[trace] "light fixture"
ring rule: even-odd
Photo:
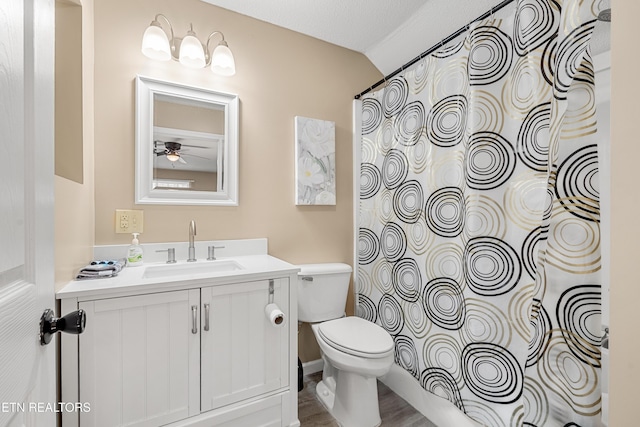
[[[194,32],[192,23],[186,36],[181,39],[174,36],[174,32],[170,21],[163,14],[157,14],[154,19],[144,33],[142,43],[142,53],[149,58],[162,61],[175,60],[188,67],[195,68],[203,68],[209,65],[214,73],[224,76],[231,76],[235,74],[235,61],[222,32],[214,31],[209,35],[205,44],[201,43]],[[212,37],[219,34],[222,39],[210,55],[209,46]],[[169,34],[164,30],[158,21],[159,18],[163,18],[169,26]]]
[[[166,154],[167,161],[168,160],[174,162],[178,161],[180,159],[180,155],[178,152],[174,151],[171,151]]]

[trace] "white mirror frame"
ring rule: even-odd
[[[238,124],[239,100],[237,95],[181,84],[164,81],[138,75],[136,79],[136,130],[135,153],[136,159],[135,182],[135,204],[238,206]],[[153,173],[154,155],[153,137],[154,94],[158,94],[224,106],[225,116],[225,134],[222,165],[223,181],[226,187],[221,191],[182,191],[153,188]]]

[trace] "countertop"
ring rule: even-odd
[[[141,266],[131,267],[124,267],[116,277],[108,278],[77,280],[72,280],[56,293],[56,299],[76,298],[80,300],[97,299],[148,293],[160,292],[246,282],[271,278],[285,277],[298,273],[299,267],[265,253],[255,254],[219,257],[214,262],[203,259],[191,263],[181,260],[174,264],[158,261],[145,263]],[[173,275],[171,270],[178,269],[185,271],[193,267],[197,269],[206,269],[207,264],[214,266],[237,263],[241,268],[222,271],[199,271]],[[170,274],[157,277],[146,277],[146,269],[154,269],[160,267]]]

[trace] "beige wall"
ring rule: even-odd
[[[93,0],[78,0],[82,5],[82,104],[82,184],[59,176],[55,176],[55,289],[58,290],[72,278],[79,269],[92,259],[95,229],[94,222],[94,160],[93,81]],[[64,102],[64,93],[56,93],[56,98],[61,97]]]
[[[82,89],[82,7],[67,0],[56,0],[55,5],[55,152],[55,174],[82,184],[83,180],[83,127],[82,120],[83,116]]]
[[[224,134],[224,111],[195,106],[190,106],[176,103],[154,100],[154,125],[162,127],[218,134]]]
[[[611,113],[612,159],[611,177],[612,191],[612,236],[610,310],[611,349],[610,406],[610,427],[626,427],[638,424],[638,404],[640,398],[640,312],[638,305],[640,298],[640,274],[638,270],[640,262],[640,226],[638,220],[640,209],[640,130],[638,126],[640,114],[640,86],[638,82],[639,59],[636,52],[638,47],[637,27],[640,14],[640,2],[633,0],[617,0],[612,3],[612,109]]]
[[[294,263],[335,262],[352,263],[353,254],[352,129],[352,96],[382,76],[363,55],[321,41],[212,6],[198,0],[95,0],[95,97],[95,181],[96,199],[95,234],[96,244],[127,244],[131,236],[114,232],[114,209],[143,208],[145,223],[140,242],[186,241],[190,219],[197,222],[199,240],[268,237],[270,254]],[[238,94],[240,100],[239,207],[134,206],[134,79],[137,74]],[[299,207],[294,205],[294,119],[295,115],[336,121],[337,206]],[[177,36],[184,36],[191,21],[201,41],[213,30],[222,30],[236,60],[237,75],[220,78],[207,69],[193,70],[174,62],[158,62],[147,59],[140,51],[142,34],[157,12],[170,18]],[[319,355],[315,349],[308,356],[303,349],[302,358],[311,360]],[[347,307],[351,313],[353,302],[351,298]]]

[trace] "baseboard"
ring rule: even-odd
[[[442,427],[454,426],[459,427],[482,427],[469,418],[453,404],[447,400],[439,397],[423,389],[415,378],[409,373],[396,364],[393,364],[389,373],[378,379],[383,383],[401,397],[433,423],[437,426]]]
[[[317,359],[312,361],[306,362],[303,363],[303,374],[305,375],[309,375],[314,373],[321,372],[323,369],[324,364],[322,359]]]

